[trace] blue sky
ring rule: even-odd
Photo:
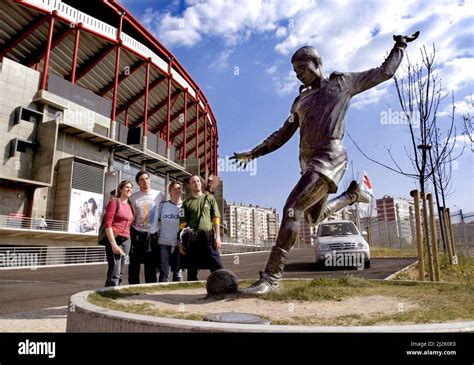
[[[128,0],[120,2],[146,25],[165,46],[172,51],[199,84],[209,101],[219,124],[219,153],[221,158],[252,148],[281,126],[288,114],[299,87],[290,63],[291,55],[301,46],[310,45],[318,49],[322,57],[326,76],[335,71],[361,71],[380,65],[393,45],[392,34],[411,34],[418,30],[422,31],[419,40],[409,45],[408,54],[413,63],[420,60],[420,47],[436,45],[437,70],[444,92],[454,91],[457,129],[455,153],[466,147],[462,155],[453,165],[453,187],[447,203],[453,210],[474,211],[473,154],[461,133],[462,113],[473,114],[474,56],[474,1],[468,1],[336,1],[288,0],[168,1]],[[405,152],[410,146],[408,127],[391,118],[392,124],[383,123],[386,117],[401,112],[392,79],[354,98],[346,118],[346,135],[344,140],[348,153],[350,166],[338,190],[343,191],[352,178],[352,163],[356,178],[360,179],[364,169],[372,181],[376,197],[387,195],[409,198],[409,191],[417,187],[414,180],[394,173],[366,159],[348,137],[348,132],[366,154],[383,163],[394,166],[386,149],[390,148],[398,164],[409,173],[413,170]],[[277,208],[281,212],[287,196],[299,178],[298,146],[299,136],[297,132],[284,147],[257,160],[255,175],[248,172],[220,172],[224,182],[224,192],[226,200]],[[441,131],[447,130],[450,106],[446,101],[439,108],[438,120]]]

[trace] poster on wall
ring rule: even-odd
[[[69,232],[97,235],[100,224],[103,201],[103,195],[91,192],[76,189],[72,189],[71,194],[69,216]]]

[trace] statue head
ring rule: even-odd
[[[318,52],[317,52],[315,48],[308,46],[304,46],[296,51],[292,57],[291,60],[293,67],[298,79],[306,86],[310,85],[315,81],[318,83],[324,78],[322,66],[322,59]]]
[[[304,46],[297,50],[292,57],[291,60],[292,63],[300,61],[305,61],[309,60],[313,61],[316,65],[322,66],[322,59],[320,55],[315,48],[314,48],[310,46]]]

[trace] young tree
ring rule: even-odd
[[[463,114],[463,133],[466,137],[466,143],[472,152],[474,152],[474,134],[473,117],[468,112],[467,114]],[[471,102],[472,106],[474,106],[474,102],[471,98]]]
[[[455,135],[454,120],[454,107],[446,132],[443,136],[437,122],[438,109],[442,101],[447,96],[441,92],[441,81],[439,75],[436,71],[436,50],[435,45],[429,53],[424,45],[420,50],[421,54],[421,63],[413,64],[409,59],[403,75],[394,77],[399,103],[402,110],[401,117],[403,124],[408,125],[410,140],[410,147],[405,151],[413,167],[413,172],[403,170],[392,154],[391,148],[386,148],[394,166],[389,166],[367,156],[356,143],[356,146],[363,155],[370,160],[383,166],[395,172],[416,180],[422,197],[422,214],[424,243],[428,253],[431,280],[434,279],[432,248],[429,242],[429,226],[426,202],[426,191],[431,179],[437,193],[441,189],[444,203],[444,195],[451,180],[450,173],[448,178],[447,170],[453,161],[452,152],[456,141],[451,137]],[[439,195],[436,199],[439,203]]]

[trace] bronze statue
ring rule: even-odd
[[[361,72],[345,73],[333,72],[328,79],[324,76],[321,57],[313,47],[302,47],[294,54],[291,60],[296,76],[303,84],[300,88],[300,94],[293,103],[290,115],[281,128],[253,149],[246,152],[235,153],[231,159],[240,166],[245,166],[251,160],[277,150],[289,140],[299,127],[300,131],[300,164],[302,176],[290,194],[285,204],[281,225],[275,245],[273,246],[264,271],[260,273],[260,279],[248,288],[240,289],[243,294],[265,294],[277,288],[281,279],[288,252],[297,240],[300,220],[304,216],[308,223],[315,225],[333,213],[356,202],[368,202],[367,197],[361,192],[357,183],[353,180],[346,192],[328,202],[328,193],[335,193],[347,166],[347,155],[343,143],[345,115],[352,97],[391,78],[394,74],[401,62],[406,44],[413,41],[418,37],[419,31],[410,36],[394,35],[395,44],[389,55],[380,67]]]

